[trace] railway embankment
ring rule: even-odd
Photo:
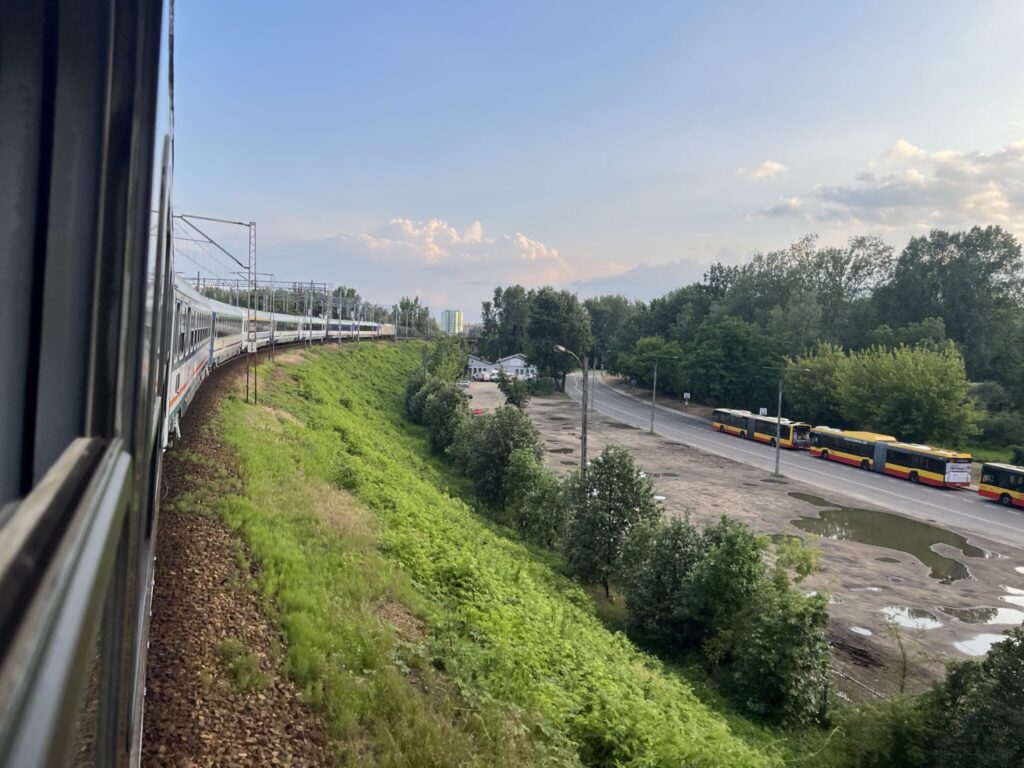
[[[246,405],[236,389],[226,392],[207,428],[223,446],[236,481],[218,481],[215,497],[184,513],[223,520],[239,543],[234,557],[248,574],[243,586],[279,634],[264,653],[272,663],[256,665],[269,677],[279,672],[297,693],[297,706],[308,709],[311,735],[322,725],[324,760],[339,764],[439,765],[622,764],[736,766],[782,765],[783,757],[771,735],[700,700],[683,678],[605,627],[586,594],[552,567],[549,559],[523,546],[477,514],[468,485],[428,453],[424,432],[403,420],[400,403],[407,373],[421,361],[420,349],[412,344],[317,350],[291,356],[264,367],[259,406]],[[230,690],[239,655],[263,656],[241,637],[240,647],[214,644],[213,688],[224,675]],[[192,721],[213,717],[202,677],[192,689]],[[210,568],[202,558],[184,567],[203,574]],[[196,623],[203,624],[213,611],[196,606]]]

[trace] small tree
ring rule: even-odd
[[[749,713],[759,717],[787,724],[811,723],[819,713],[827,677],[829,649],[825,634],[828,617],[828,596],[823,594],[805,596],[791,587],[785,572],[780,568],[771,579],[764,580],[727,623],[720,622],[715,636],[709,640],[706,651],[715,668],[715,675],[725,692]]]
[[[937,765],[943,768],[992,768],[1024,765],[1024,628],[1018,627],[1007,632],[1007,639],[994,645],[982,661],[969,660],[950,665],[945,683],[937,689],[938,725]]]
[[[530,389],[527,383],[516,378],[509,377],[503,370],[499,369],[497,384],[498,389],[506,396],[506,404],[522,409],[528,404],[531,394]]]
[[[520,409],[509,406],[501,406],[492,414],[475,417],[464,427],[459,430],[450,451],[473,483],[477,493],[487,501],[505,503],[504,478],[511,454],[518,449],[525,449],[539,459],[542,451],[538,433],[528,416]]]
[[[422,423],[428,428],[428,443],[433,453],[443,453],[455,440],[461,424],[469,418],[467,399],[464,393],[452,383],[444,383],[433,389],[424,402],[422,410]]]
[[[544,546],[552,546],[561,538],[564,528],[564,516],[558,480],[551,471],[545,467],[531,449],[514,449],[509,457],[504,476],[505,508],[512,524],[528,539]]]
[[[427,375],[425,382],[407,401],[406,410],[408,418],[415,423],[420,424],[424,424],[424,408],[427,400],[431,395],[444,389],[448,384],[444,381],[433,376]]]
[[[657,519],[661,511],[654,499],[652,482],[637,466],[627,450],[619,446],[607,446],[598,457],[591,462],[585,476],[575,473],[567,480],[567,499],[570,509],[570,518],[563,547],[566,562],[570,571],[583,580],[602,584],[607,598],[610,593],[609,580],[618,567],[625,539],[632,528],[643,522]]]
[[[706,634],[704,626],[696,625],[692,615],[680,614],[676,608],[682,604],[693,570],[706,554],[705,540],[688,519],[675,518],[665,523],[644,523],[635,527],[627,537],[623,550],[621,572],[627,607],[627,632],[634,639],[647,645],[670,651],[676,651],[697,645]]]

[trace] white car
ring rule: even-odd
[[[456,384],[459,388],[466,389],[470,387],[470,382],[466,380],[461,380],[456,382]]]

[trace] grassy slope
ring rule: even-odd
[[[329,710],[342,761],[401,765],[586,763],[591,764],[760,766],[780,763],[734,736],[724,719],[699,701],[684,681],[601,625],[587,596],[521,546],[498,535],[460,499],[459,481],[428,455],[421,433],[401,418],[401,393],[407,372],[421,360],[419,346],[364,346],[356,350],[315,352],[302,365],[274,371],[260,393],[273,408],[250,408],[230,399],[221,411],[225,435],[239,455],[246,481],[245,495],[225,500],[226,519],[242,530],[261,569],[260,584],[277,610],[287,640],[289,672]],[[381,604],[404,603],[424,622],[424,631],[399,634],[378,618]]]

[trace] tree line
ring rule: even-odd
[[[658,357],[658,386],[671,395],[690,391],[694,399],[720,407],[773,408],[779,377],[784,378],[789,415],[812,423],[891,431],[903,439],[1001,447],[1024,444],[1024,258],[1015,236],[993,225],[959,232],[936,231],[912,239],[899,254],[878,236],[853,237],[842,247],[824,246],[811,234],[782,250],[758,254],[744,265],[713,264],[701,280],[646,303],[611,294],[580,302],[573,294],[548,287],[529,291],[519,286],[496,288],[492,300],[483,303],[479,351],[496,356],[522,350],[539,370],[563,388],[566,372],[577,367],[570,356],[552,351],[559,343],[644,386],[651,385],[654,357]]]

